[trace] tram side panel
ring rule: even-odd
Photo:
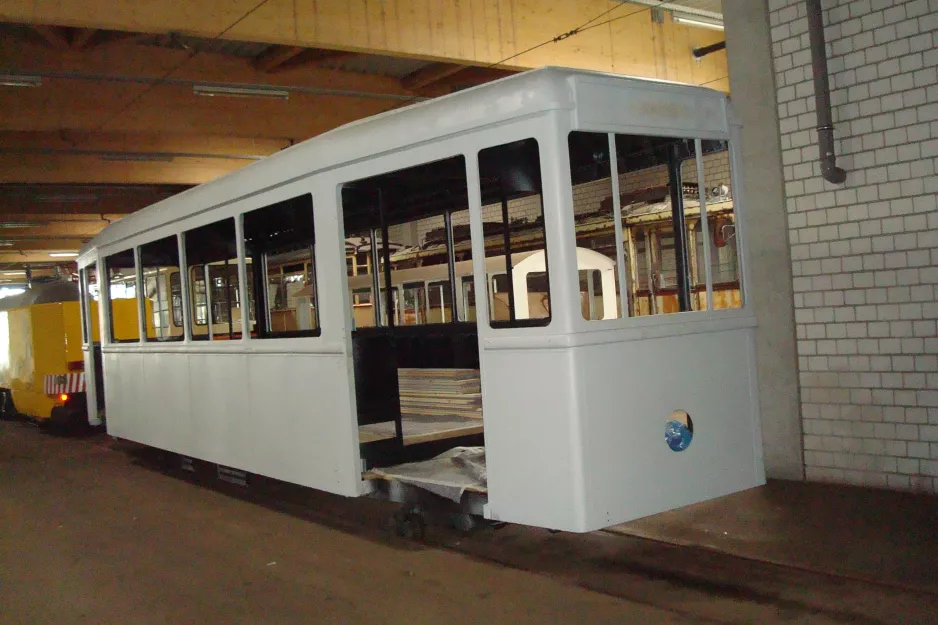
[[[761,485],[765,482],[761,453],[754,363],[752,357],[753,327],[746,327],[729,330],[574,347],[578,390],[578,417],[582,434],[586,514],[584,530],[593,530]],[[686,421],[678,410],[690,415],[690,426],[683,431],[672,423]]]
[[[175,352],[151,352],[141,354],[139,373],[143,378],[135,383],[141,396],[141,414],[138,426],[152,442],[147,444],[173,452],[192,455],[191,444],[192,439],[191,424],[191,355]]]
[[[355,431],[350,412],[346,356],[340,353],[320,354],[226,354],[105,352],[105,380],[107,388],[108,432],[115,436],[222,465],[342,495],[357,496],[361,487]]]
[[[278,479],[341,495],[359,496],[361,479],[356,423],[352,413],[347,356],[343,353],[302,353],[298,354],[255,354],[250,356],[248,364],[248,383],[250,387],[250,408],[248,430],[253,447],[253,464],[255,472]]]
[[[564,349],[514,349],[496,348],[496,339],[486,339],[482,355],[483,406],[489,501],[488,516],[492,519],[569,531],[582,531],[583,525],[581,464],[573,416],[576,410],[572,353]]]

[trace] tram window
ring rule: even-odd
[[[94,342],[98,339],[97,335],[98,331],[97,306],[98,295],[97,272],[95,263],[91,263],[80,271],[80,304],[82,312],[82,335],[84,343]],[[89,329],[91,333],[91,339],[89,342]]]
[[[372,327],[376,325],[373,295],[373,285],[374,279],[372,275],[373,260],[371,236],[370,232],[347,235],[345,242],[347,275],[351,305],[353,328]]]
[[[404,283],[402,291],[401,316],[400,325],[422,325],[428,323],[427,312],[426,285],[422,282],[415,283]]]
[[[190,319],[193,340],[221,340],[241,337],[241,312],[239,304],[239,292],[238,261],[234,218],[227,218],[185,232],[186,263],[190,281]]]
[[[453,322],[457,316],[452,277],[460,260],[471,259],[471,247],[468,240],[468,191],[464,156],[450,158],[347,183],[341,190],[346,238],[348,281],[355,327],[373,325],[375,317],[380,325],[419,325]],[[431,294],[427,286],[436,283],[437,292]],[[461,266],[461,270],[471,275],[471,267]],[[434,297],[435,308],[431,310],[428,302]],[[379,294],[377,299],[370,298],[376,288]],[[362,267],[371,274],[362,278]],[[390,275],[390,299],[386,286]],[[367,292],[368,300],[361,299]]]
[[[694,215],[699,214],[698,183],[696,176],[696,151],[693,139],[616,134],[615,138],[617,165],[619,178],[622,229],[629,258],[627,278],[631,315],[661,314],[696,310],[700,308],[699,286],[695,285],[691,249],[688,243],[692,233]]]
[[[508,294],[510,285],[507,275],[503,273],[491,277],[490,283],[490,299],[489,308],[491,321],[509,321],[511,318],[509,305],[510,299]]]
[[[706,194],[708,225],[706,244],[710,249],[710,264],[713,287],[713,309],[740,308],[743,302],[736,231],[736,219],[728,145],[725,141],[703,141],[703,152],[704,186]],[[702,274],[706,266],[703,252],[704,238],[701,232],[699,240],[700,253],[697,260]]]
[[[207,327],[208,311],[205,269],[205,265],[196,265],[190,266],[189,275],[189,283],[191,286],[191,299],[193,310],[193,318],[192,335],[203,335],[207,338],[208,331]]]
[[[453,321],[453,311],[452,292],[451,285],[449,280],[429,282],[427,288],[427,315],[428,323],[445,323]]]
[[[474,286],[474,279],[472,275],[462,277],[462,283],[461,295],[461,304],[458,308],[461,321],[465,321],[472,322],[476,321],[476,302]]]
[[[494,285],[489,302],[490,324],[494,327],[545,325],[550,321],[550,293],[546,270],[546,256],[538,144],[533,138],[481,150],[478,155],[483,209],[483,229],[488,267],[494,264],[504,284]],[[543,279],[528,280],[526,276],[543,271]]]
[[[139,246],[144,285],[143,295],[151,311],[145,318],[146,339],[160,341],[179,341],[184,337],[181,323],[171,323],[171,310],[174,310],[176,303],[171,287],[171,274],[178,277],[179,259],[178,241],[176,236],[171,236]]]
[[[172,315],[173,325],[179,328],[183,328],[182,297],[181,274],[177,271],[170,274],[170,291],[172,310]]]
[[[612,163],[610,156],[609,134],[574,131],[568,136],[577,252],[577,263],[580,276],[579,301],[583,317],[588,320],[614,319],[629,307],[621,301],[622,293],[620,278],[625,276],[625,243],[616,229],[616,208],[613,196]]]
[[[461,290],[457,290],[457,301],[455,302],[456,318],[463,322],[474,322],[476,318],[475,302],[473,280],[472,253],[469,210],[453,211],[450,217],[455,269],[454,274],[458,284],[461,284]]]
[[[108,293],[108,302],[110,318],[110,340],[116,343],[139,342],[139,311],[137,299],[137,278],[134,255],[134,251],[131,249],[105,257],[105,262]]]
[[[255,327],[256,338],[318,336],[320,332],[315,262],[315,242],[312,197],[309,193],[245,213],[243,217],[245,252],[249,262],[249,273],[253,275],[254,308],[263,312]]]

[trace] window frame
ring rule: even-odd
[[[242,312],[242,324],[246,321],[250,330],[251,309],[253,305],[255,329],[244,334],[251,340],[265,340],[307,338],[317,338],[322,336],[322,323],[320,301],[320,290],[315,229],[315,210],[316,202],[312,193],[308,190],[278,201],[269,203],[239,213],[236,220],[239,249],[239,271],[243,267],[246,280],[243,286],[246,294],[248,317]],[[315,312],[315,328],[309,329],[275,331],[271,330],[270,314],[268,257],[301,250],[309,250],[308,267],[305,271],[313,286],[312,308]],[[247,214],[275,208],[289,202],[303,201],[308,198],[308,208],[311,216],[312,230],[309,238],[301,245],[294,243],[287,243],[259,253],[259,258],[251,257],[252,261],[250,271],[247,266],[248,254],[245,231]],[[306,267],[307,260],[303,259],[302,264]]]
[[[510,240],[510,221],[508,213],[508,199],[503,198],[500,202],[503,216],[501,223],[509,225],[509,229],[505,233],[508,238],[500,248],[505,260],[505,265],[492,272],[486,271],[487,286],[492,286],[487,298],[489,306],[487,314],[489,325],[492,329],[501,329],[546,327],[550,325],[554,317],[553,313],[550,262],[543,179],[545,170],[541,142],[536,133],[522,133],[525,135],[505,142],[489,145],[475,150],[475,162],[479,176],[480,212],[486,205],[482,195],[481,157],[483,152],[529,141],[533,142],[537,151],[537,179],[538,191],[526,197],[537,196],[539,201],[542,235],[542,248],[546,273],[548,313],[547,317],[519,319],[515,318],[514,294],[509,295],[509,320],[494,320],[494,281],[488,277],[497,273],[507,275],[513,271],[517,265],[509,260],[511,255],[521,253],[528,250],[512,251],[508,244]],[[483,266],[487,268],[487,261],[490,257],[486,253],[481,261]],[[514,284],[513,275],[507,279],[513,292]],[[484,220],[482,246],[485,251]]]
[[[134,247],[138,278],[142,287],[138,291],[138,298],[140,302],[140,317],[142,321],[142,343],[149,343],[181,342],[186,340],[185,329],[183,325],[174,323],[174,317],[175,311],[173,307],[171,287],[171,275],[178,275],[182,268],[183,257],[181,251],[179,238],[175,233],[170,235],[149,240]],[[145,268],[143,262],[143,248],[149,245],[160,242],[167,239],[175,240],[177,265],[175,272],[168,272],[166,283],[166,290],[168,299],[166,303],[167,321],[166,330],[168,330],[171,324],[183,330],[182,334],[163,337],[155,336],[151,339],[148,335],[153,314],[162,314],[154,305],[150,315],[146,315],[146,278],[144,274]],[[159,280],[161,267],[155,267],[157,271],[154,280],[156,291],[159,292]],[[182,286],[180,277],[180,290]],[[154,324],[154,332],[157,329]]]
[[[130,252],[134,258],[134,269],[135,283],[139,283],[139,268],[138,263],[139,259],[135,247],[130,247],[101,257],[101,264],[104,268],[105,288],[100,290],[104,292],[104,297],[107,304],[107,316],[108,344],[137,344],[142,343],[140,336],[140,326],[141,304],[139,284],[135,284],[134,309],[136,313],[137,339],[116,339],[114,333],[114,317],[113,300],[111,296],[111,279],[109,258]]]
[[[185,262],[186,278],[185,286],[191,290],[190,295],[195,295],[195,285],[198,280],[190,279],[194,269],[199,266],[205,283],[206,315],[205,323],[197,323],[195,297],[189,297],[189,328],[187,336],[191,341],[238,341],[243,339],[243,323],[234,324],[231,320],[231,284],[226,285],[228,293],[228,316],[227,331],[217,333],[214,328],[211,273],[211,267],[222,261],[193,262],[188,253],[189,238],[192,232],[211,226],[216,226],[230,220],[233,233],[233,242],[235,250],[235,262],[231,263],[231,257],[225,257],[223,266],[235,266],[238,284],[236,290],[240,302],[241,296],[240,292],[242,276],[241,265],[244,261],[242,254],[243,244],[240,237],[239,215],[221,216],[206,223],[189,227],[181,233],[181,248],[180,259]],[[204,326],[208,331],[204,334],[195,334],[194,328]]]
[[[406,159],[392,168],[377,167],[375,173],[344,178],[336,186],[340,221],[344,222],[342,232],[345,238],[369,234],[372,284],[372,305],[375,325],[362,327],[388,329],[413,325],[444,326],[463,323],[476,323],[463,321],[460,314],[451,313],[451,319],[446,322],[409,324],[402,323],[402,313],[404,286],[422,282],[424,317],[428,316],[428,302],[427,280],[412,280],[395,284],[391,279],[391,301],[395,304],[393,319],[389,321],[386,308],[388,301],[387,277],[392,276],[395,269],[385,269],[390,258],[389,231],[391,227],[414,222],[414,219],[403,219],[393,216],[378,223],[349,230],[345,228],[345,199],[343,193],[346,186],[362,181],[455,159],[462,159],[462,169],[466,184],[466,206],[451,208],[421,216],[416,219],[443,218],[446,235],[446,263],[439,263],[447,268],[447,275],[452,286],[455,282],[455,257],[452,214],[464,212],[470,214],[473,196],[470,187],[470,151],[459,151],[425,158]],[[354,319],[354,296],[360,289],[349,289],[347,282],[349,277],[347,264],[344,270],[350,310]],[[454,309],[458,308],[456,293],[451,286],[451,297]],[[375,242],[381,240],[380,250]],[[355,265],[361,266],[356,257]],[[380,164],[384,159],[376,159]],[[360,329],[353,326],[353,331]]]
[[[725,153],[729,168],[728,179],[730,184],[735,185],[738,178],[738,136],[688,132],[683,134],[648,128],[593,128],[587,126],[570,128],[566,133],[592,133],[608,136],[611,151],[615,149],[615,139],[617,135],[643,136],[657,139],[686,141],[692,145],[694,153],[677,163],[678,171],[688,161],[697,165],[695,169],[700,205],[699,214],[690,216],[702,226],[697,232],[708,242],[712,233],[712,215],[708,215],[709,195],[707,191],[709,184],[704,172],[705,158],[713,154]],[[711,250],[705,244],[700,251],[708,258],[697,258],[700,268],[697,283],[690,277],[687,288],[690,294],[690,307],[681,313],[729,316],[748,310],[746,294],[747,263],[745,257],[745,244],[740,241],[745,217],[738,196],[734,193],[731,221],[736,228],[735,266],[740,303],[738,307],[714,307],[714,287],[718,284],[733,284],[715,282],[713,262],[709,258]],[[616,318],[589,320],[577,315],[576,322],[592,327],[592,322],[601,322],[615,326],[617,321],[660,320],[678,313],[637,313],[637,301],[631,299],[633,283],[631,269],[637,261],[636,288],[641,291],[639,276],[647,274],[642,258],[650,260],[653,245],[646,228],[642,229],[645,247],[643,255],[635,255],[629,245],[629,239],[622,228],[621,244],[625,252],[624,263],[617,262],[617,271],[625,270],[626,282],[620,281],[620,289],[624,289],[620,313]],[[612,159],[613,167],[612,172],[614,211],[621,213],[619,183],[618,159]],[[690,263],[691,253],[687,226],[684,231],[686,254],[685,272],[692,274]],[[569,203],[572,215],[575,185],[571,184],[569,197],[564,200]],[[568,157],[565,174],[573,180],[572,162]],[[697,308],[697,291],[702,295],[706,288],[706,300]],[[650,273],[644,291],[652,290]],[[669,220],[663,229],[673,236]],[[682,203],[683,216],[687,218],[686,208]],[[616,237],[621,226],[621,222],[616,224]],[[640,239],[635,237],[632,244],[637,244]],[[672,286],[667,291],[680,290]]]

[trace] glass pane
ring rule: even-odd
[[[241,314],[239,296],[238,262],[234,220],[229,218],[185,232],[185,246],[191,289],[191,309],[190,318],[194,340],[212,339],[221,340],[241,337]]]
[[[469,211],[468,210],[454,211],[451,215],[451,226],[455,267],[454,274],[462,290],[457,296],[456,313],[459,321],[472,322],[476,321],[475,301],[473,289],[473,274]]]
[[[707,195],[707,205],[708,229],[707,244],[710,249],[710,264],[713,283],[713,309],[740,308],[743,302],[741,288],[736,229],[735,203],[733,198],[729,152],[727,142],[705,141],[703,145],[704,176]],[[705,263],[702,257],[698,262]],[[701,249],[704,244],[701,237]]]
[[[550,298],[547,280],[533,282],[542,290],[530,291],[527,276],[531,273],[546,272],[546,257],[538,144],[533,138],[479,151],[479,160],[484,240],[487,272],[491,275],[502,274],[503,283],[491,293],[489,304],[490,321],[496,325],[546,325],[550,319]]]
[[[106,257],[105,264],[107,271],[108,294],[111,340],[115,342],[137,342],[139,338],[137,291],[136,286],[136,273],[133,249]]]
[[[432,282],[427,285],[428,296],[427,315],[428,323],[444,323],[453,321],[453,311],[452,292],[451,285],[449,280]]]
[[[205,265],[190,266],[189,281],[192,291],[190,295],[191,305],[193,310],[192,327],[192,333],[194,337],[200,337],[207,338],[208,333],[207,322],[208,316],[205,274]]]
[[[461,305],[458,307],[461,321],[473,322],[476,321],[476,304],[474,282],[474,277],[470,275],[462,277]]]
[[[680,168],[680,180],[682,188],[684,216],[684,228],[687,253],[687,274],[689,282],[690,300],[690,310],[707,310],[706,283],[706,273],[700,271],[701,265],[702,242],[699,234],[701,230],[698,172],[696,153],[694,156],[684,159]]]
[[[145,302],[148,312],[145,318],[147,340],[168,341],[183,340],[183,328],[181,322],[181,315],[173,315],[171,324],[170,309],[178,305],[181,313],[181,289],[175,297],[171,292],[172,276],[176,276],[177,288],[179,290],[179,257],[178,242],[176,236],[171,236],[140,246],[140,254],[145,290]]]
[[[418,283],[407,283],[403,285],[402,292],[402,299],[399,324],[402,325],[419,325],[427,323],[426,291],[424,282]]]
[[[631,135],[616,135],[615,140],[621,198],[622,224],[627,249],[629,296],[632,315],[650,315],[696,310],[695,290],[688,244],[692,226],[688,226],[689,215],[687,201],[696,191],[696,175],[685,180],[696,167],[694,141],[690,139]]]
[[[89,312],[87,290],[87,270],[83,268],[79,272],[79,302],[81,318],[82,342],[87,345],[88,342]]]
[[[315,267],[315,244],[312,195],[307,194],[245,213],[242,219],[248,272],[254,278],[249,281],[249,297],[252,311],[249,323],[254,337],[271,338],[281,336],[313,336],[319,334],[318,297]],[[256,307],[263,311],[261,323],[257,324],[253,312]]]
[[[183,327],[182,307],[183,308],[182,300],[181,277],[178,271],[170,274],[170,287],[172,310],[172,324],[180,328]]]
[[[580,275],[580,308],[585,319],[592,320],[612,319],[619,316],[621,308],[615,216],[608,135],[604,133],[577,132],[571,132],[568,138],[573,189],[573,204],[578,268]]]
[[[492,321],[509,321],[511,318],[510,310],[509,283],[508,276],[503,273],[492,276],[490,283],[491,291],[489,295],[490,300],[489,305],[490,316]]]
[[[370,233],[359,233],[347,236],[345,241],[349,289],[350,293],[353,329],[361,327],[373,327],[375,323],[375,317],[373,295],[372,258],[372,242]]]

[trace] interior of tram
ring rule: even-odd
[[[454,447],[484,446],[476,306],[486,306],[492,328],[547,325],[551,317],[551,297],[547,270],[538,143],[532,138],[483,150],[479,154],[487,293],[477,294],[473,278],[465,158],[458,156],[344,184],[342,198],[361,454],[370,468],[428,459]],[[614,185],[609,134],[573,132],[569,137],[581,310],[584,320],[602,320],[741,306],[729,159],[726,143],[703,141],[700,165],[706,175],[701,184],[694,139],[616,135],[612,145],[618,177]],[[700,185],[705,184],[706,220],[701,219]],[[617,186],[619,193],[619,216],[612,197]],[[705,278],[709,271],[713,287],[708,296]]]
[[[465,158],[459,156],[345,184],[342,193],[349,292],[352,314],[356,391],[362,455],[373,467],[429,458],[454,447],[478,447],[484,445],[477,326],[477,301],[487,302],[493,326],[543,325],[549,321],[549,295],[545,269],[527,274],[521,289],[511,281],[520,274],[513,270],[526,258],[545,253],[538,148],[533,139],[484,150],[479,154],[483,201],[488,292],[479,299],[474,285]],[[521,217],[512,207],[523,206],[534,218]]]

